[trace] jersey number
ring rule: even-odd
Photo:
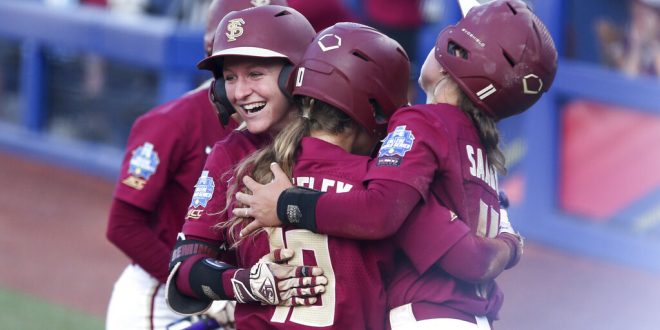
[[[482,237],[494,238],[498,234],[499,228],[499,213],[495,209],[495,208],[487,204],[482,200],[480,200],[480,207],[478,223],[476,231],[476,235]],[[476,295],[487,300],[488,294],[488,283],[476,284]]]
[[[478,223],[476,231],[476,235],[482,237],[494,238],[498,234],[499,226],[499,213],[491,206],[487,204],[482,200],[480,200],[480,207]]]
[[[309,231],[300,229],[285,231],[283,232],[281,228],[269,228],[269,242],[271,251],[278,248],[287,248],[295,251],[295,256],[287,263],[291,265],[303,265],[303,251],[308,252],[312,252],[318,266],[324,270],[324,274],[328,280],[325,291],[321,297],[322,305],[292,307],[280,306],[276,307],[273,317],[271,318],[271,322],[282,323],[286,321],[290,311],[293,310],[289,319],[290,322],[313,327],[325,327],[334,324],[335,306],[335,287],[336,283],[331,261],[328,244],[328,237],[325,235],[316,234]]]

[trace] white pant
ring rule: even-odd
[[[446,318],[441,318],[421,320],[416,320],[416,319],[413,313],[411,304],[407,304],[392,309],[389,313],[390,324],[392,330],[491,330],[490,325],[486,317],[480,316],[475,316],[476,324],[462,320]]]
[[[163,330],[170,323],[183,317],[170,310],[165,301],[165,286],[159,282],[140,267],[136,265],[129,265],[122,273],[114,286],[106,318],[106,330]]]

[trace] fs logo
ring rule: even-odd
[[[244,29],[243,31],[242,25],[245,24],[244,20],[241,18],[237,18],[229,21],[227,28],[228,33],[226,33],[227,38],[228,42],[230,42],[234,41],[243,34]]]
[[[263,5],[268,5],[270,4],[270,0],[251,0],[250,2],[254,7],[265,6]]]

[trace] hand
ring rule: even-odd
[[[235,306],[236,302],[227,300],[215,300],[212,304],[208,311],[205,313],[212,318],[220,325],[224,327],[222,328],[227,330],[235,328],[235,319],[234,314]]]
[[[242,237],[262,227],[272,227],[281,226],[282,222],[277,218],[277,202],[279,197],[282,192],[293,185],[290,180],[277,163],[272,163],[270,167],[274,177],[272,182],[264,185],[258,183],[248,176],[243,177],[243,182],[248,189],[252,192],[252,195],[239,192],[236,195],[236,200],[246,207],[233,209],[233,214],[238,217],[251,217],[255,220],[251,222],[239,233]]]
[[[237,270],[232,281],[236,300],[242,303],[259,302],[266,305],[278,305],[289,306],[312,305],[317,302],[317,297],[324,292],[327,279],[323,274],[323,270],[319,267],[305,266],[296,266],[280,264],[292,258],[294,254],[293,250],[285,249],[276,249],[264,257],[250,269],[241,269]]]
[[[502,237],[509,235],[513,238],[512,243],[514,243],[511,260],[505,268],[508,269],[516,265],[519,261],[522,256],[524,249],[524,240],[522,236],[514,230],[509,220],[508,213],[506,209],[502,208],[500,210],[500,218],[499,229],[498,234],[503,234]]]

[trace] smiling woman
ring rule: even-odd
[[[223,70],[223,76],[228,100],[246,124],[247,130],[257,135],[268,131],[280,131],[288,119],[287,114],[294,112],[289,111],[292,106],[287,98],[278,87],[278,78],[286,62],[282,59],[276,58],[255,58],[235,56],[227,56],[224,61]]]
[[[266,262],[260,254],[256,264],[238,263],[247,269],[236,268],[228,264],[239,259],[232,249],[228,252],[221,249],[226,233],[211,227],[227,218],[226,192],[230,179],[223,176],[245,157],[270,141],[297,112],[297,107],[290,95],[291,84],[289,84],[291,73],[315,35],[315,31],[304,16],[291,8],[271,5],[232,12],[225,16],[216,29],[212,54],[198,64],[198,68],[212,71],[214,76],[210,96],[219,109],[221,117],[226,120],[235,113],[244,123],[223,140],[215,144],[206,162],[202,176],[197,183],[195,195],[204,196],[202,200],[191,202],[181,236],[173,253],[167,296],[169,306],[179,313],[192,314],[205,310],[213,300],[228,299],[238,301],[235,313],[238,328],[260,329],[269,318],[267,314],[273,311],[276,305],[285,306],[314,304],[319,294],[325,290],[326,279],[320,267],[275,264],[294,257],[292,250],[277,249]],[[269,286],[268,292],[256,289]],[[250,273],[259,274],[258,278],[252,278]]]

